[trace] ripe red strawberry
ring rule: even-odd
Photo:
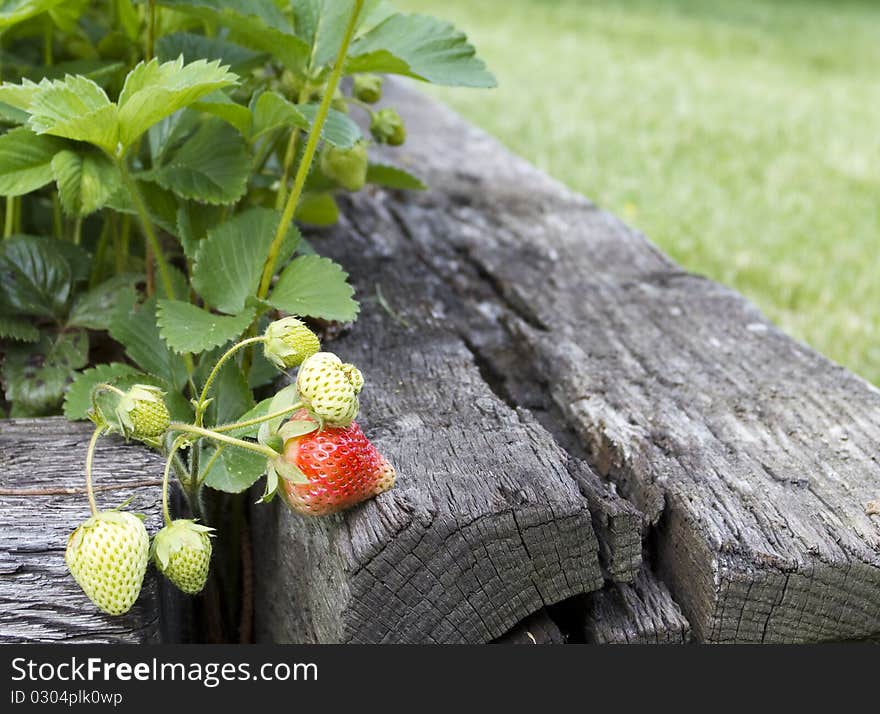
[[[324,515],[344,510],[394,487],[397,472],[364,435],[357,423],[353,422],[347,427],[328,427],[289,439],[285,444],[282,458],[289,463],[296,465],[309,480],[308,484],[297,484],[282,478],[279,489],[285,501],[293,510],[306,515]],[[307,411],[303,410],[292,417],[292,421],[310,419]]]

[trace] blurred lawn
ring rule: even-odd
[[[730,2],[703,0],[397,0],[398,6],[450,19],[467,32],[500,80],[500,90],[436,90],[437,94],[516,151],[640,229],[688,269],[708,275],[745,293],[784,329],[880,385],[880,3],[845,0],[749,0]]]

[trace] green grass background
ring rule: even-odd
[[[785,330],[880,385],[880,3],[845,0],[595,0],[398,0],[397,6],[446,18],[465,30],[500,80],[498,90],[441,89],[432,91],[516,151],[642,231],[685,267],[735,287],[753,300]]]

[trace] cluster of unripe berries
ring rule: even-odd
[[[342,510],[391,488],[395,480],[394,468],[371,444],[354,421],[359,411],[359,396],[365,381],[359,369],[329,352],[321,352],[319,338],[300,320],[291,316],[271,323],[260,338],[266,358],[283,371],[299,366],[296,382],[296,401],[286,405],[282,412],[293,415],[290,422],[273,433],[261,429],[260,444],[223,437],[227,443],[267,455],[267,474],[276,483],[267,486],[267,497],[278,491],[293,510],[308,515],[322,515]],[[98,512],[91,488],[91,462],[98,435],[115,428],[127,437],[166,449],[171,433],[210,439],[221,435],[199,425],[173,424],[161,390],[150,385],[135,385],[125,392],[108,385],[99,386],[117,393],[116,424],[112,426],[100,412],[91,414],[98,427],[90,445],[86,465],[87,483],[93,515],[76,529],[69,539],[65,559],[73,577],[96,606],[112,616],[128,611],[136,601],[150,559],[173,584],[185,593],[196,594],[206,586],[212,552],[211,528],[189,519],[171,520],[167,503],[168,476],[177,445],[168,452],[163,492],[166,525],[151,540],[139,516],[116,509]],[[256,339],[240,342],[218,361],[215,372],[229,355]],[[268,427],[269,416],[255,420]]]
[[[368,167],[367,144],[361,140],[350,147],[345,148],[328,145],[324,147],[320,159],[321,170],[329,178],[345,189],[352,192],[360,190],[366,183]],[[377,111],[370,111],[370,132],[376,143],[399,147],[406,141],[406,128],[398,112],[392,108],[384,108]],[[382,77],[371,74],[359,74],[354,77],[352,94],[356,100],[365,104],[374,104],[382,98]]]

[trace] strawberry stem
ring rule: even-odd
[[[167,458],[163,475],[162,492],[162,506],[165,525],[171,525],[172,521],[169,506],[169,478],[176,451],[182,446],[186,439],[184,436],[180,436],[173,442]]]
[[[92,470],[94,453],[98,439],[105,430],[106,426],[102,424],[97,426],[93,433],[88,446],[85,465],[86,483],[87,494],[92,515],[97,516],[99,512],[94,494],[92,479]]]
[[[200,427],[203,423],[203,418],[208,394],[220,370],[227,360],[231,358],[237,351],[247,346],[265,341],[263,336],[249,338],[241,341],[234,345],[221,356],[210,373],[202,389],[196,408],[196,425]]]
[[[329,79],[306,144],[303,155],[297,170],[291,192],[288,197],[276,233],[270,246],[259,286],[258,297],[264,300],[268,294],[281,248],[293,219],[321,137],[322,130],[342,74],[348,49],[355,32],[364,0],[355,0],[354,7],[350,17]]]
[[[279,411],[239,422],[219,426],[214,428],[214,432],[221,433],[247,427],[262,423],[286,415],[304,407],[304,402],[298,402],[298,403]]]
[[[234,446],[257,453],[272,459],[277,458],[279,453],[266,446],[227,436],[212,430],[194,425],[172,422],[168,428],[168,432],[179,432],[186,433],[208,438],[214,441]]]

